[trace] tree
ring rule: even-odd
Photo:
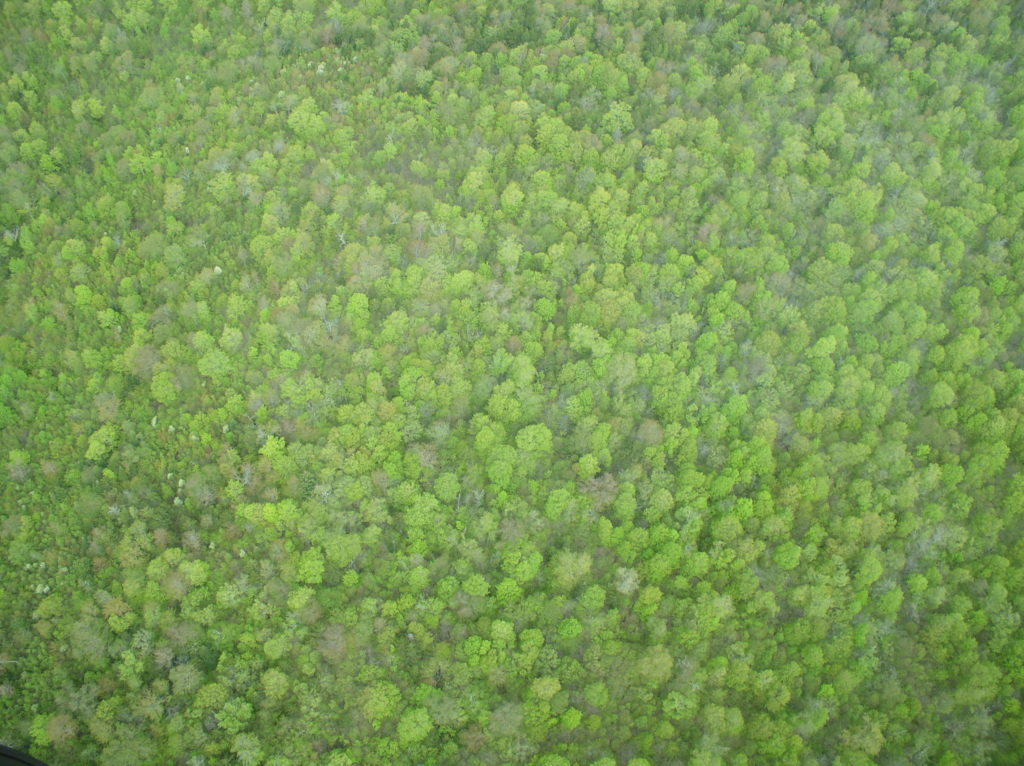
[[[534,424],[520,429],[516,436],[516,446],[523,451],[544,455],[551,452],[553,445],[551,430],[545,424]]]
[[[570,591],[590,572],[592,561],[591,555],[586,552],[575,552],[563,550],[556,553],[552,562],[552,575],[553,581],[561,590]]]
[[[367,688],[361,696],[361,709],[364,715],[374,729],[379,729],[382,723],[394,715],[400,702],[400,691],[395,685],[388,682],[378,682]],[[418,715],[414,722],[421,721]]]
[[[397,727],[399,744],[405,747],[422,740],[428,736],[434,727],[427,710],[422,707],[416,707],[408,710],[402,714]]]
[[[801,553],[801,548],[791,541],[787,541],[777,548],[773,556],[776,563],[784,570],[791,570],[796,568],[799,564]]]

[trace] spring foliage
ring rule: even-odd
[[[12,1],[4,2],[0,109],[0,738],[59,764],[724,764],[1019,763],[1024,747],[1024,633],[1023,355],[1024,76],[1020,70],[1021,15],[1002,2],[526,2]]]

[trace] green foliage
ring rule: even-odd
[[[788,541],[776,549],[773,555],[774,560],[781,569],[788,570],[794,569],[799,565],[801,554],[801,548],[791,541]]]
[[[366,689],[361,696],[361,710],[374,729],[379,729],[383,721],[389,718],[396,712],[400,699],[400,693],[396,685],[386,682],[379,682]]]
[[[531,685],[531,692],[538,698],[542,700],[549,700],[557,694],[561,688],[561,684],[557,678],[549,677],[542,677],[534,680]]]
[[[407,747],[413,743],[418,742],[428,736],[433,728],[433,724],[426,709],[421,707],[408,710],[402,714],[397,726],[397,734],[400,745]]]
[[[552,440],[552,435],[550,429],[543,424],[538,424],[527,426],[520,430],[516,436],[516,444],[519,449],[529,452],[544,454],[550,453],[553,447]]]
[[[1024,92],[1019,53],[1023,16],[1007,3],[676,3],[605,0],[596,3],[100,2],[13,0],[5,3],[0,133],[0,737],[55,764],[595,764],[1018,763],[1023,749],[1024,615],[1024,377],[1020,351],[1024,310]]]
[[[301,554],[296,571],[296,579],[300,582],[315,585],[321,583],[323,578],[325,565],[323,556],[319,548],[311,548]]]
[[[290,113],[287,120],[288,125],[298,137],[305,141],[311,142],[321,137],[327,129],[327,124],[324,115],[319,111],[315,102],[312,97],[305,97]]]

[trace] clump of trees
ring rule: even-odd
[[[663,3],[339,3],[90,3],[10,0],[0,79],[0,471],[0,738],[58,764],[327,763],[725,764],[1018,763],[1022,740],[1022,410],[1024,84],[1017,55],[1023,29],[1010,4],[953,2],[928,10],[903,0],[883,4]]]

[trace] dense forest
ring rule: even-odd
[[[220,0],[5,0],[0,20],[0,740],[59,766],[505,764],[542,766],[1016,764],[1024,759],[1024,416],[1024,73],[1024,6],[999,0],[816,2],[689,0]]]

